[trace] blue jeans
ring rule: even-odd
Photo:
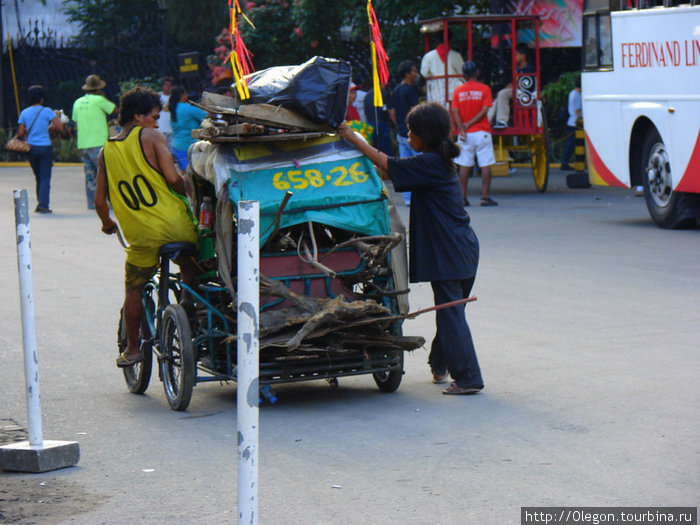
[[[430,366],[435,373],[441,374],[448,370],[457,385],[464,388],[473,387],[483,387],[483,381],[470,330],[465,317],[465,305],[458,305],[436,311],[436,319],[437,331],[431,346],[429,361]],[[436,306],[437,305],[469,297],[474,282],[474,278],[463,280],[431,281]]]
[[[80,149],[81,159],[84,163],[85,179],[85,186],[87,202],[88,209],[94,209],[94,205],[96,184],[96,180],[98,161],[98,157],[101,147],[93,147],[93,148]]]
[[[28,154],[28,159],[34,174],[36,180],[37,208],[49,208],[52,165],[52,146],[33,146]]]
[[[187,150],[181,150],[173,148],[172,147],[171,151],[179,168],[184,171],[186,170],[188,163],[188,158],[187,154],[188,154]]]
[[[408,141],[408,138],[397,134],[396,136],[398,144],[399,157],[402,158],[411,157],[419,154],[411,148]],[[405,203],[410,204],[411,192],[403,192]]]
[[[574,152],[575,144],[575,127],[569,126],[567,124],[566,128],[569,135],[566,143],[565,148],[562,159],[562,164],[568,164],[571,157]]]

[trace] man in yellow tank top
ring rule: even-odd
[[[185,195],[192,191],[188,180],[179,176],[165,138],[157,129],[161,107],[159,95],[149,89],[135,88],[121,96],[119,116],[120,134],[106,143],[99,156],[95,202],[95,209],[102,222],[102,231],[107,234],[115,234],[117,226],[110,216],[108,198],[129,247],[126,249],[124,314],[128,338],[128,348],[116,359],[119,367],[131,366],[142,359],[138,342],[139,325],[142,312],[141,296],[144,286],[158,270],[158,251],[162,245],[174,242],[197,242],[196,224]],[[195,270],[193,264],[187,261],[176,261],[181,266],[182,280],[192,286]]]

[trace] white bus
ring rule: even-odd
[[[672,228],[695,225],[700,217],[700,0],[684,3],[670,1],[656,2],[645,0],[585,0],[583,17],[583,55],[582,90],[584,123],[589,176],[593,184],[627,187],[643,186],[646,203],[652,219],[661,227]]]

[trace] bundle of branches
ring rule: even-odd
[[[397,319],[388,308],[371,299],[349,300],[341,295],[332,299],[307,297],[296,294],[281,282],[267,278],[263,276],[261,282],[261,294],[282,298],[292,303],[291,307],[278,310],[263,311],[260,316],[260,349],[283,349],[289,352],[323,351],[337,353],[376,350],[386,351],[395,350],[413,350],[422,346],[426,341],[421,337],[409,337],[391,334],[391,326]]]
[[[406,316],[396,316],[386,307],[372,299],[351,300],[341,296],[333,298],[319,298],[298,295],[280,281],[261,276],[260,298],[277,297],[292,303],[288,307],[261,311],[259,322],[260,353],[269,357],[303,355],[310,352],[336,354],[365,352],[411,351],[423,346],[425,342],[423,337],[395,335],[392,330],[392,324]],[[222,308],[229,322],[235,326],[234,304],[230,303]],[[207,314],[204,308],[198,312],[203,322]],[[234,335],[222,342],[234,341]]]

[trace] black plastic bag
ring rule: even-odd
[[[314,122],[327,124],[336,129],[345,119],[348,93],[351,76],[351,64],[341,60],[321,57],[314,57],[303,64],[295,66],[283,66],[273,67],[250,74],[246,77],[250,96],[244,103],[265,103],[284,107],[307,117]]]

